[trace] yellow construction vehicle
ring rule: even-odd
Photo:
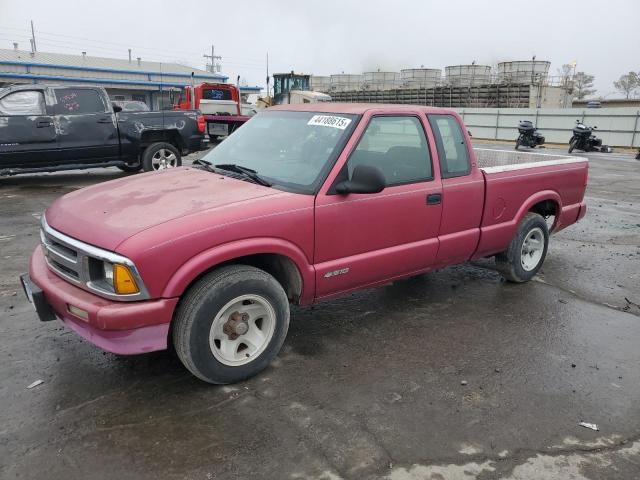
[[[304,74],[297,74],[292,71],[289,73],[279,73],[273,75],[274,85],[273,92],[273,96],[269,95],[258,98],[256,104],[259,109],[263,109],[273,105],[329,102],[332,100],[330,95],[323,93],[310,90],[310,75]],[[268,84],[267,91],[269,91]]]

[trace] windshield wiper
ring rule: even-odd
[[[271,183],[266,180],[258,174],[255,170],[235,164],[219,164],[215,165],[216,169],[229,171],[241,174],[241,175],[262,186],[271,187]]]
[[[212,172],[215,172],[215,168],[214,170],[212,163],[208,161],[203,159],[195,159],[197,160],[193,161],[193,165],[200,166],[201,166],[205,169]]]

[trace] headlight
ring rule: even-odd
[[[108,262],[103,262],[103,270],[104,280],[113,288],[114,284],[113,283],[113,264]]]
[[[116,263],[104,262],[103,264],[104,280],[113,290],[117,294],[136,294],[140,292],[140,289],[135,279],[134,275],[127,265]]]

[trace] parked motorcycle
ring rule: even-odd
[[[516,141],[515,148],[517,151],[520,146],[524,146],[532,148],[544,144],[546,138],[539,133],[538,134],[537,128],[533,125],[531,121],[526,120],[524,121],[520,121],[518,125],[518,129],[519,135]]]
[[[568,153],[572,153],[573,149],[581,150],[585,152],[596,151],[608,153],[613,150],[607,145],[602,145],[602,140],[596,137],[592,132],[598,128],[596,126],[590,127],[583,124],[580,120],[576,120],[576,125],[573,129],[573,135],[570,140]]]

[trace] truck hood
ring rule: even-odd
[[[190,168],[178,168],[132,176],[87,187],[60,197],[46,211],[46,221],[53,228],[71,237],[98,247],[113,251],[126,239],[144,230],[175,219],[206,210],[217,209],[234,204],[255,202],[265,197],[281,194],[281,191],[202,170]]]

